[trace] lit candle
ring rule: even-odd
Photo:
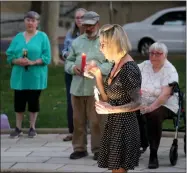
[[[82,58],[81,67],[81,71],[84,72],[84,70],[86,63],[86,54],[84,53],[82,53]]]

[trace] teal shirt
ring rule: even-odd
[[[71,50],[70,48],[70,53],[65,62],[65,71],[68,73],[73,75],[72,83],[71,84],[70,93],[76,96],[91,96],[95,93],[93,88],[96,83],[95,79],[90,79],[86,77],[82,76],[75,75],[73,71],[73,67],[76,65],[81,65],[81,58],[82,52],[86,54],[86,61],[95,60],[102,73],[104,76],[108,75],[111,69],[112,65],[111,63],[107,62],[104,56],[100,50],[99,41],[99,37],[98,37],[94,40],[89,40],[85,34],[83,34],[75,39],[72,43]]]
[[[41,90],[47,88],[48,68],[47,64],[50,64],[51,60],[51,52],[50,43],[48,37],[44,32],[39,31],[28,41],[30,42],[26,43],[25,38],[23,34],[25,34],[22,32],[18,33],[13,39],[9,47],[6,52],[8,64],[12,64],[12,60],[20,58],[24,57],[23,56],[23,49],[27,49],[28,53],[28,59],[32,61],[34,61],[38,59],[42,59],[43,63],[42,65],[37,65],[29,66],[27,71],[26,72],[25,67],[18,65],[14,65],[12,66],[12,70],[10,82],[11,89],[20,90]]]

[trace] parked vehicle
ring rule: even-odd
[[[170,8],[159,11],[144,20],[143,21],[130,23],[123,26],[124,29],[127,33],[131,43],[133,51],[137,51],[141,53],[143,55],[147,55],[148,53],[148,49],[151,44],[158,41],[165,43],[168,48],[169,52],[184,53],[186,52],[186,8],[184,7],[178,7],[174,8]]]

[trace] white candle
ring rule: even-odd
[[[84,73],[85,78],[86,77],[92,79],[94,79],[94,76],[93,76],[86,71]]]
[[[96,101],[99,101],[99,95],[100,93],[96,86],[94,86],[94,96]]]

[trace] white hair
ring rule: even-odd
[[[152,50],[161,51],[164,53],[165,57],[167,57],[168,51],[168,50],[167,46],[163,43],[159,42],[156,42],[152,44],[149,48],[149,52],[154,51]]]

